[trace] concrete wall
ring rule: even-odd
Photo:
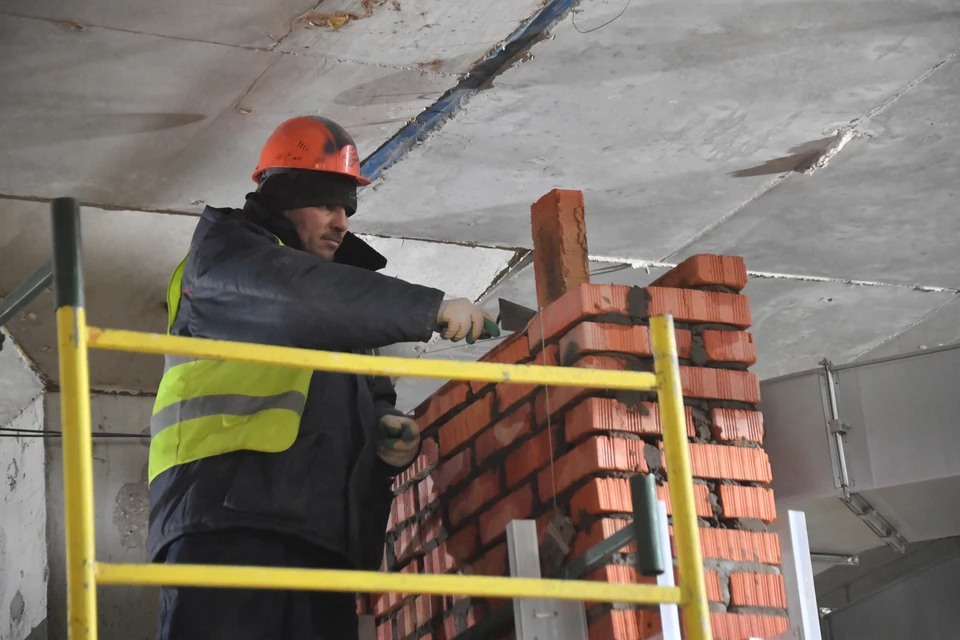
[[[147,558],[145,549],[148,511],[147,475],[148,437],[124,439],[95,438],[93,450],[94,469],[96,538],[98,560],[118,562],[143,562]],[[65,624],[66,611],[65,590],[62,452],[59,440],[48,440],[47,445],[47,534],[50,575],[48,592],[49,614],[49,639],[58,640],[66,637]],[[156,637],[157,589],[137,587],[100,587],[98,591],[100,637],[130,640],[151,640]],[[97,394],[91,398],[92,429],[96,432],[148,434],[154,398]],[[60,429],[60,393],[49,393],[45,402],[48,429]]]
[[[960,608],[956,605],[960,597],[960,556],[955,555],[943,562],[891,585],[886,589],[841,611],[834,613],[823,621],[824,640],[865,640],[915,638],[927,640],[954,640],[960,628]]]
[[[44,452],[43,439],[36,437],[11,437],[0,433],[0,480],[3,484],[0,488],[0,638],[7,640],[46,640],[46,633],[48,565],[45,541],[45,519]],[[43,425],[43,404],[41,396],[35,396],[20,413],[0,425],[18,429],[41,429]]]

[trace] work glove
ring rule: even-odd
[[[495,320],[479,307],[466,298],[443,300],[438,313],[436,329],[444,339],[456,342],[465,338],[468,344],[472,344],[478,339],[482,338],[499,337],[500,331]]]
[[[420,441],[420,430],[416,421],[405,416],[386,415],[379,421],[378,430],[377,455],[388,465],[399,468],[404,467],[411,463],[419,451]]]

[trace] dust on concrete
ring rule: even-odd
[[[142,548],[145,544],[145,533],[148,525],[149,503],[149,491],[146,477],[147,469],[145,464],[140,482],[126,483],[122,485],[116,496],[113,514],[113,523],[117,528],[120,534],[120,544],[127,549]]]
[[[13,458],[8,466],[6,473],[6,477],[8,488],[11,493],[16,489],[19,470],[16,459]]]
[[[25,609],[25,601],[20,591],[17,591],[10,603],[10,619],[12,624],[19,625],[23,617]]]
[[[292,25],[293,30],[301,28],[311,28],[318,27],[338,30],[350,22],[370,18],[378,8],[388,4],[394,11],[401,11],[401,5],[399,0],[359,0],[359,11],[323,11],[316,9],[310,11],[296,18]]]

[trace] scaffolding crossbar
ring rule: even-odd
[[[663,603],[677,604],[684,608],[687,639],[712,640],[694,496],[673,319],[668,315],[650,318],[655,373],[610,371],[531,365],[509,365],[356,355],[87,327],[84,307],[79,205],[71,198],[59,198],[52,203],[54,269],[63,433],[68,634],[69,640],[97,639],[96,585],[168,585],[445,595],[509,598],[567,599],[652,605]],[[172,564],[117,564],[96,562],[88,347],[102,349],[281,365],[336,372],[391,376],[408,376],[506,383],[657,391],[666,457],[671,479],[669,485],[679,569],[679,586],[668,587],[646,584],[609,584],[595,581],[369,572],[365,571]]]

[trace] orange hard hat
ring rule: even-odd
[[[254,182],[259,182],[263,172],[273,169],[292,169],[324,171],[348,176],[354,179],[357,186],[368,186],[371,181],[361,175],[359,156],[355,143],[346,130],[332,120],[317,116],[294,117],[280,124],[268,138],[262,149],[257,167],[252,176]]]

